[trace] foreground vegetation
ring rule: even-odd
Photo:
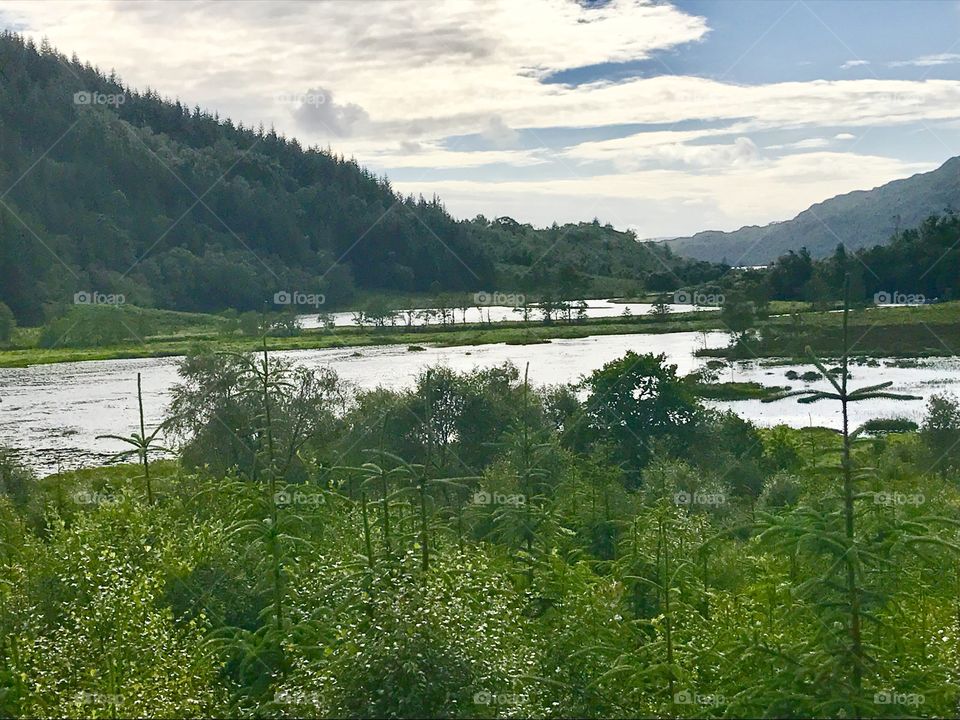
[[[755,428],[737,416],[707,411],[662,357],[630,354],[593,373],[580,388],[532,388],[512,365],[460,375],[442,367],[427,369],[411,390],[350,392],[330,371],[293,368],[262,354],[193,355],[184,360],[165,430],[180,450],[163,461],[152,428],[137,427],[127,443],[139,464],[96,468],[35,480],[7,453],[0,460],[0,715],[18,717],[332,716],[337,717],[952,717],[957,713],[960,643],[960,410],[951,398],[934,397],[919,431],[904,423],[873,423],[868,432]]]

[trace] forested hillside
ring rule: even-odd
[[[960,273],[956,270],[960,264],[960,216],[951,215],[931,216],[917,227],[898,232],[888,244],[861,249],[851,253],[842,245],[838,245],[831,256],[817,260],[804,248],[781,256],[767,271],[751,272],[750,276],[763,279],[758,290],[760,297],[767,300],[807,300],[818,304],[843,297],[844,278],[849,276],[851,301],[855,304],[866,302],[920,304],[936,300],[947,301],[960,297]],[[734,274],[726,279],[728,288],[737,284],[738,276]]]
[[[590,287],[590,275],[607,275],[640,283],[649,272],[690,267],[656,245],[639,245],[634,237],[597,224],[538,230],[510,221],[456,221],[438,201],[398,197],[387,180],[330,151],[302,145],[264,128],[249,128],[147,91],[125,87],[120,79],[8,32],[0,36],[0,301],[10,306],[21,324],[39,323],[53,315],[80,290],[123,294],[128,303],[182,310],[259,309],[280,290],[325,293],[329,305],[348,303],[358,291],[432,292],[502,288],[509,290],[555,285],[565,278]]]

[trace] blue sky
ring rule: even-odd
[[[732,0],[674,2],[545,0],[423,3],[413,0],[313,3],[281,0],[227,4],[206,2],[12,2],[0,8],[0,24],[49,40],[59,49],[118,72],[127,81],[252,124],[262,123],[308,144],[328,145],[384,174],[404,193],[439,195],[456,216],[507,215],[539,225],[597,218],[647,237],[672,236],[786,219],[827,197],[932,169],[960,151],[960,1],[899,2]]]

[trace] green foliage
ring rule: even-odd
[[[868,435],[885,435],[893,433],[904,433],[913,432],[918,429],[918,424],[907,418],[877,418],[869,420],[861,425],[861,433]]]
[[[179,367],[183,382],[174,387],[169,425],[172,432],[187,440],[183,450],[184,461],[190,466],[205,466],[215,474],[225,474],[232,468],[238,468],[250,478],[257,477],[257,456],[267,447],[267,405],[261,392],[262,369],[254,357],[220,354],[207,354],[185,358]],[[342,402],[343,392],[335,375],[331,371],[294,368],[288,363],[271,359],[268,368],[275,378],[268,391],[275,416],[271,430],[280,476],[293,480],[303,479],[310,465],[323,461],[325,432],[333,423],[333,412]]]
[[[955,397],[944,395],[932,395],[928,401],[926,414],[920,434],[931,468],[945,475],[949,472],[955,472],[960,466],[960,404]]]
[[[12,312],[8,306],[0,301],[0,342],[5,343],[10,341],[16,326],[16,320]]]
[[[30,41],[6,31],[0,39],[3,160],[10,177],[49,150],[5,199],[43,241],[32,239],[9,213],[0,214],[0,294],[21,321],[34,323],[42,317],[45,302],[65,302],[74,292],[91,289],[127,295],[130,302],[189,310],[259,309],[279,291],[321,292],[332,302],[347,302],[357,286],[427,291],[433,282],[454,290],[474,289],[475,284],[493,286],[493,264],[486,249],[472,238],[469,225],[455,222],[438,201],[397,197],[387,181],[349,161],[317,148],[306,148],[271,131],[254,130],[162,98],[152,91],[137,92],[87,65],[38,48]],[[115,107],[79,105],[72,101],[76,91],[124,96],[125,101]],[[57,258],[67,265],[85,287],[71,287]],[[180,182],[198,191],[207,190],[200,205]],[[54,143],[75,122],[74,131]]]
[[[141,373],[137,374],[137,391],[140,425],[140,433],[135,432],[129,437],[113,435],[98,436],[98,439],[107,438],[114,439],[132,446],[131,450],[122,451],[114,459],[123,459],[133,455],[138,457],[143,469],[148,504],[153,504],[153,495],[150,480],[149,457],[151,450],[164,452],[165,448],[159,447],[155,440],[164,427],[163,423],[157,426],[151,434],[147,435],[145,430],[141,378]]]
[[[839,478],[838,487],[813,506],[801,506],[784,515],[765,517],[760,540],[770,540],[777,551],[793,553],[793,562],[811,562],[816,568],[802,583],[793,578],[798,614],[813,617],[822,626],[790,646],[785,654],[798,666],[798,676],[811,683],[813,715],[869,715],[877,702],[876,693],[871,701],[869,689],[880,683],[880,644],[866,641],[872,622],[882,627],[884,621],[878,617],[892,588],[882,580],[886,570],[897,565],[893,555],[926,546],[960,551],[960,547],[938,534],[940,523],[953,525],[953,518],[915,516],[909,519],[886,516],[882,509],[891,497],[896,504],[901,494],[861,493],[861,486],[875,471],[860,464],[854,450],[863,429],[852,430],[849,425],[849,403],[878,398],[906,401],[915,397],[890,392],[891,381],[849,391],[849,276],[844,280],[843,343],[839,373],[830,372],[811,351],[811,361],[834,389],[787,391],[764,402],[796,397],[801,404],[830,399],[838,401],[842,414],[842,444],[839,464],[824,466],[823,471]],[[858,503],[871,495],[874,502],[872,512],[858,512]],[[920,493],[905,501],[918,506],[925,500]],[[930,562],[921,553],[921,561]]]
[[[688,438],[702,408],[686,384],[676,375],[676,365],[667,365],[665,355],[638,355],[630,351],[623,358],[608,363],[601,369],[594,372],[583,382],[591,394],[584,408],[588,426],[594,436],[612,444],[618,458],[630,472],[636,474],[642,469],[653,454],[651,443],[655,440],[662,440],[678,447]]]
[[[844,278],[849,278],[850,302],[853,307],[875,302],[924,302],[954,300],[960,297],[960,282],[951,270],[960,260],[960,252],[955,243],[960,224],[960,217],[952,211],[942,215],[932,215],[914,228],[899,230],[885,243],[859,249],[851,255],[841,243],[833,254],[814,260],[806,248],[789,250],[757,276],[731,274],[724,282],[742,292],[758,292],[776,300],[807,300],[816,310],[824,310],[843,297]]]
[[[187,357],[169,421],[184,445],[177,460],[157,460],[145,427],[126,439],[139,463],[71,472],[35,481],[5,452],[0,462],[0,715],[16,717],[823,717],[952,716],[957,701],[955,624],[960,608],[960,489],[930,471],[923,435],[910,431],[878,439],[820,429],[757,428],[735,415],[702,410],[662,357],[628,355],[589,378],[584,395],[571,388],[535,389],[510,365],[464,373],[432,367],[408,390],[349,393],[334,375],[292,367],[266,353]],[[613,421],[615,410],[634,423],[648,453],[640,465],[631,432]],[[847,391],[843,372],[832,378],[847,401],[887,388]],[[854,600],[860,625],[859,652],[851,634]],[[144,492],[147,467],[154,492]]]
[[[373,576],[355,576],[335,593],[321,584],[313,584],[311,594],[300,597],[304,609],[325,617],[326,647],[296,647],[293,671],[275,695],[288,712],[326,717],[484,717],[491,711],[487,700],[498,696],[502,705],[515,707],[516,680],[530,662],[521,652],[530,645],[523,635],[521,608],[502,566],[483,557],[463,558],[456,570],[446,565],[423,575],[415,556],[410,553]]]
[[[799,468],[801,461],[801,451],[795,435],[787,426],[779,425],[764,433],[763,451],[765,464],[773,470],[787,470]]]
[[[48,348],[73,347],[98,347],[129,343],[142,343],[151,330],[145,316],[118,306],[86,306],[80,305],[72,308],[62,316],[50,322],[44,327],[40,341],[41,347]]]
[[[771,386],[753,381],[749,382],[699,382],[693,385],[693,392],[702,399],[723,400],[729,401],[734,400],[761,399],[784,389],[783,387]]]
[[[16,505],[22,507],[26,505],[30,498],[31,485],[35,482],[35,478],[21,463],[13,452],[4,448],[0,448],[0,494],[5,496]]]
[[[720,317],[721,321],[731,333],[731,343],[738,344],[745,342],[750,331],[754,327],[757,314],[754,302],[741,295],[737,294],[725,299],[720,311]]]
[[[226,693],[217,680],[218,662],[204,650],[204,635],[210,628],[206,618],[178,619],[160,603],[165,569],[191,564],[191,549],[183,545],[183,529],[123,497],[78,516],[71,526],[55,520],[45,542],[29,542],[21,551],[15,570],[18,589],[7,607],[13,609],[22,642],[7,636],[16,683],[18,715],[50,717],[122,717],[137,716],[176,717],[185,714],[216,714],[225,708]]]
[[[801,497],[803,490],[801,481],[797,476],[786,473],[780,472],[769,479],[763,489],[760,499],[761,503],[765,508],[774,510],[782,508],[795,506]]]

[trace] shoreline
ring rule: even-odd
[[[655,334],[726,331],[717,311],[698,311],[659,316],[645,315],[592,318],[571,322],[508,321],[441,326],[343,327],[332,329],[307,329],[291,336],[267,336],[269,350],[312,350],[406,344],[412,351],[425,346],[440,347],[473,346],[502,343],[513,345],[542,344],[557,339],[576,339],[604,335]],[[914,307],[861,308],[851,312],[851,337],[858,338],[850,357],[863,358],[907,358],[952,357],[960,355],[960,302]],[[147,337],[143,342],[107,346],[46,348],[23,346],[0,350],[0,370],[74,362],[175,357],[198,351],[251,352],[262,348],[260,337],[218,332],[224,320],[216,315],[191,317],[191,324],[164,328],[165,333]],[[821,356],[830,356],[839,338],[840,318],[836,313],[799,308],[796,302],[773,302],[768,317],[755,323],[760,338],[745,350],[728,347],[696,351],[699,356],[727,360],[776,360],[780,363],[809,362],[806,346]],[[36,329],[25,329],[24,333],[37,333]]]

